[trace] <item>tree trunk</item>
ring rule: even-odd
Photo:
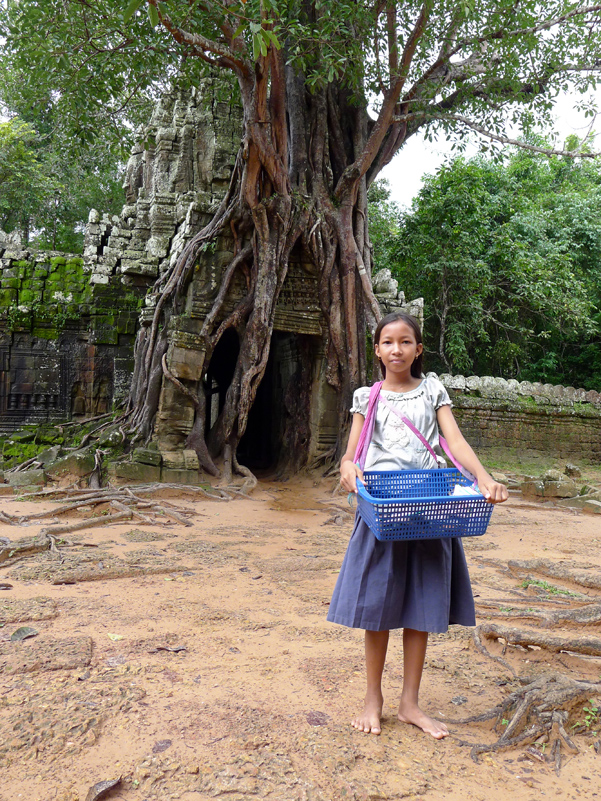
[[[129,402],[130,429],[145,440],[152,436],[161,380],[171,381],[195,408],[195,420],[186,445],[195,449],[202,467],[215,475],[217,462],[227,456],[227,464],[236,467],[236,449],[247,427],[249,413],[267,365],[278,299],[288,271],[291,252],[297,244],[311,258],[319,274],[319,296],[325,331],[326,378],[339,395],[340,431],[344,431],[353,390],[366,380],[366,325],[375,323],[379,315],[367,270],[371,263],[367,225],[367,185],[363,175],[350,183],[338,203],[333,201],[336,184],[364,146],[368,127],[367,109],[340,88],[309,94],[301,77],[282,64],[272,70],[269,84],[258,68],[253,76],[239,76],[244,112],[244,129],[241,149],[228,192],[212,221],[189,244],[170,273],[161,278],[154,290],[157,299],[152,325],[140,330],[136,346],[134,379]],[[229,227],[235,234],[236,252],[231,264],[222,271],[222,283],[203,325],[204,359],[199,382],[181,382],[171,375],[164,358],[168,346],[166,330],[170,315],[181,306],[200,248]],[[238,334],[240,347],[234,373],[218,418],[205,441],[207,405],[203,380],[221,336],[232,327]],[[222,307],[237,270],[244,274],[248,293],[228,315]],[[287,130],[278,129],[271,115],[279,94],[287,93]],[[343,449],[344,436],[340,436],[330,456],[337,459]],[[292,451],[296,437],[287,426]],[[295,464],[302,464],[297,448]]]

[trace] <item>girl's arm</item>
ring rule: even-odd
[[[341,486],[348,492],[352,492],[357,493],[357,479],[364,483],[362,470],[353,461],[365,419],[363,415],[358,413],[354,413],[347,449],[341,461],[340,469],[341,477]]]
[[[498,503],[507,500],[508,494],[505,486],[495,481],[487,472],[472,449],[463,436],[452,413],[451,406],[443,405],[437,411],[437,421],[454,457],[476,477],[480,490],[486,499],[493,503]]]

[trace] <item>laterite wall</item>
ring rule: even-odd
[[[538,383],[510,381],[489,377],[470,377],[442,375],[441,379],[453,399],[455,415],[466,438],[477,451],[495,450],[512,451],[524,457],[551,455],[558,459],[601,462],[601,393]]]

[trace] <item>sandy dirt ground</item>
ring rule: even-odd
[[[551,764],[528,757],[524,748],[470,758],[470,745],[496,741],[491,724],[453,722],[486,711],[520,686],[520,680],[557,670],[576,679],[601,680],[601,659],[512,648],[505,656],[519,676],[475,649],[470,630],[459,628],[431,637],[422,689],[425,711],[447,722],[452,735],[441,742],[395,719],[402,680],[401,633],[393,633],[384,679],[385,702],[382,736],[359,734],[348,725],[364,694],[363,634],[326,623],[327,608],[352,525],[341,496],[332,497],[332,484],[307,480],[261,483],[251,498],[221,503],[170,492],[169,502],[194,513],[191,528],[168,522],[162,526],[116,525],[74,533],[57,553],[45,552],[0,567],[0,581],[13,587],[0,592],[0,801],[86,801],[104,796],[88,792],[97,782],[122,779],[106,798],[148,801],[152,799],[314,801],[415,798],[482,801],[504,795],[510,799],[601,798],[601,758],[596,729],[574,735],[580,753],[564,755],[559,777]],[[533,606],[560,609],[583,590],[555,580],[525,589],[523,578],[507,570],[507,560],[541,557],[601,574],[601,519],[542,503],[531,503],[514,494],[508,503],[495,509],[487,535],[465,541],[480,622],[511,611],[513,603],[531,593]],[[52,509],[52,502],[34,503],[3,497],[0,505],[12,514]],[[13,540],[39,532],[41,524],[23,528],[1,525],[0,536]],[[25,624],[39,633],[21,642],[10,641],[11,634]],[[601,590],[588,590],[587,600],[601,597]]]

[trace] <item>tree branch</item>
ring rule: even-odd
[[[160,22],[171,35],[177,43],[190,45],[199,56],[207,60],[207,52],[218,57],[217,61],[210,59],[209,63],[217,64],[241,73],[247,75],[252,71],[251,67],[248,61],[235,54],[229,47],[207,38],[199,34],[186,31],[174,23],[168,15],[162,13],[159,6],[159,0],[147,0],[148,4],[156,8]]]
[[[349,194],[359,178],[365,174],[373,162],[388,131],[394,112],[397,103],[404,85],[418,44],[425,32],[432,5],[432,0],[424,0],[419,16],[407,41],[401,59],[397,76],[391,80],[391,86],[384,98],[383,104],[370,136],[362,153],[358,159],[346,169],[339,181],[334,193],[337,200],[341,201],[344,196]]]
[[[469,118],[458,114],[437,114],[424,111],[412,113],[395,118],[395,121],[412,120],[419,119],[458,122],[475,131],[488,139],[504,144],[516,146],[529,151],[549,156],[553,155],[574,158],[580,157],[593,159],[599,157],[601,153],[589,152],[581,150],[570,151],[562,149],[546,148],[535,146],[519,140],[492,132]]]

